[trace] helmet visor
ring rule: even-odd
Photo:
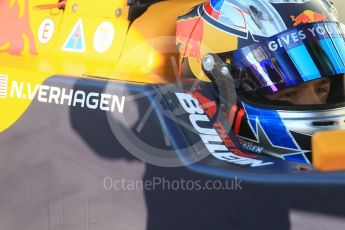
[[[245,92],[252,91],[259,92],[264,95],[278,93],[279,91],[323,78],[331,78],[342,77],[345,72],[345,45],[343,25],[337,22],[320,22],[301,25],[295,28],[276,35],[264,41],[221,55],[231,63],[232,71],[236,73],[234,78],[240,82],[239,92]]]

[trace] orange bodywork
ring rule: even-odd
[[[345,131],[327,131],[318,133],[313,136],[312,144],[313,150],[312,148],[313,154],[313,164],[318,170],[327,171],[345,170],[345,146],[344,142],[345,138]]]

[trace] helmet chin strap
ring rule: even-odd
[[[230,65],[224,63],[218,55],[214,54],[207,54],[203,59],[203,69],[205,73],[210,79],[214,84],[218,92],[219,97],[220,107],[227,116],[232,106],[237,104],[237,96],[235,84],[234,79],[231,73]],[[205,65],[206,61],[208,65]]]

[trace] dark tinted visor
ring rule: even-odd
[[[283,32],[259,43],[221,55],[231,63],[233,72],[237,73],[234,77],[240,81],[240,92],[255,91],[264,94],[272,94],[284,89],[296,86],[306,82],[322,78],[322,77],[341,76],[345,73],[345,46],[343,25],[337,22],[321,22],[302,25],[288,31]]]

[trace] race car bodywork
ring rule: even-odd
[[[129,155],[133,155],[145,162],[161,166],[171,167],[184,166],[199,172],[229,178],[236,177],[245,180],[266,183],[301,184],[345,184],[344,173],[340,171],[334,172],[318,172],[311,165],[289,161],[260,154],[260,148],[251,143],[239,143],[230,126],[241,126],[241,120],[246,114],[233,108],[232,118],[223,112],[218,95],[218,89],[214,84],[193,79],[179,79],[177,68],[179,61],[179,53],[175,45],[176,18],[204,1],[196,0],[187,1],[182,0],[150,2],[140,1],[118,1],[102,0],[98,5],[91,1],[18,0],[0,2],[0,20],[9,22],[0,29],[0,115],[1,146],[8,146],[9,140],[20,139],[23,143],[11,147],[11,151],[34,151],[44,141],[47,154],[55,155],[53,145],[68,145],[69,152],[74,150],[75,146],[83,146],[87,151],[96,152],[100,149],[109,156],[123,150]],[[68,138],[71,133],[78,133],[84,142],[71,142]],[[264,138],[264,132],[260,128],[257,134]],[[337,155],[337,162],[344,161],[344,157]],[[318,148],[323,149],[328,143],[318,144]],[[345,135],[336,134],[337,139],[342,139]],[[321,162],[319,169],[328,169]],[[258,153],[249,155],[247,149]],[[334,149],[337,153],[344,150]]]

